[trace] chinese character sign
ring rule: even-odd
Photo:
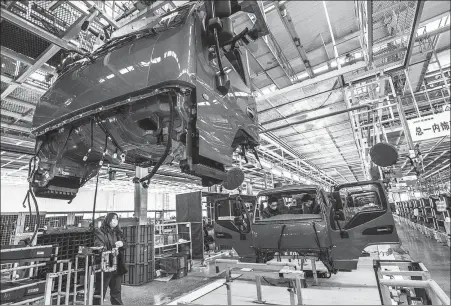
[[[436,114],[408,120],[408,124],[411,135],[414,142],[423,140],[432,139],[438,137],[443,137],[450,134],[450,128],[451,124],[450,119],[450,111],[447,111]]]

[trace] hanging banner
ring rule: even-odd
[[[408,120],[408,125],[413,142],[430,139],[438,137],[442,137],[450,135],[450,111],[447,111],[436,114]]]

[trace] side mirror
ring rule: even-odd
[[[339,211],[343,209],[343,205],[341,199],[341,197],[339,191],[335,191],[331,193],[331,197],[332,205],[335,210],[335,211]]]
[[[345,217],[343,211],[339,210],[340,211],[335,211],[334,220],[339,221],[345,221]]]
[[[244,224],[242,218],[240,217],[236,217],[234,220],[234,224],[237,226],[242,226]]]

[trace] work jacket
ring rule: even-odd
[[[103,247],[107,250],[110,251],[114,248],[117,241],[123,241],[123,246],[118,249],[119,251],[117,259],[117,274],[122,275],[128,272],[125,266],[125,250],[127,246],[125,239],[120,231],[106,227],[102,227],[95,230],[95,234],[94,247]]]

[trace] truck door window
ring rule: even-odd
[[[339,190],[342,201],[343,206],[344,220],[339,221],[342,226],[345,227],[356,218],[356,215],[371,212],[382,212],[386,211],[387,205],[382,199],[381,192],[375,185],[370,184],[366,185],[346,188]]]

